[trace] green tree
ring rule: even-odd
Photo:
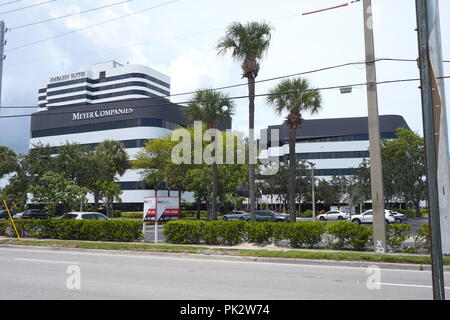
[[[113,203],[122,201],[120,197],[122,191],[119,185],[113,181],[107,180],[97,181],[99,193],[99,197],[105,205],[106,209],[106,214],[109,218],[113,218]]]
[[[249,139],[253,145],[254,139],[255,94],[255,80],[260,70],[260,62],[270,46],[272,27],[268,24],[264,22],[252,22],[245,24],[235,22],[228,27],[225,36],[219,42],[217,46],[218,54],[225,54],[230,52],[233,59],[242,63],[241,66],[243,73],[243,78],[247,78],[248,83],[249,101]],[[249,183],[250,203],[252,218],[254,221],[256,217],[256,198],[255,194],[256,190],[255,177],[256,172],[252,157],[252,151],[249,154]]]
[[[213,129],[218,129],[219,124],[230,120],[234,112],[235,104],[231,101],[227,95],[221,92],[208,89],[197,90],[196,93],[189,103],[187,111],[188,118],[192,121],[200,121],[204,122],[206,126],[206,130]],[[218,186],[218,170],[217,157],[216,157],[218,145],[215,136],[210,136],[213,144],[213,149],[211,169],[212,175],[212,184],[211,211],[210,215],[211,220],[217,220],[217,208]]]
[[[364,159],[357,169],[355,170],[355,174],[349,178],[348,185],[348,189],[349,203],[352,205],[360,205],[360,212],[361,214],[364,202],[371,199],[371,192],[370,169],[370,164],[368,160]]]
[[[52,215],[56,214],[57,205],[63,205],[70,210],[77,208],[81,202],[86,203],[86,196],[89,190],[86,188],[80,187],[63,176],[63,174],[56,173],[52,171],[47,171],[40,179],[40,184],[32,185],[29,190],[33,195],[33,200],[38,203],[44,203],[47,211]]]
[[[396,132],[396,139],[390,140],[383,140],[382,145],[382,152],[384,183],[386,190],[390,191],[390,199],[404,199],[406,203],[415,209],[417,214],[420,214],[420,201],[425,199],[425,178],[426,173],[425,160],[425,149],[423,139],[417,134],[409,130],[400,127]]]
[[[296,151],[295,146],[296,144],[297,130],[302,124],[304,120],[303,115],[305,113],[315,114],[319,112],[321,108],[321,96],[319,91],[311,88],[310,83],[305,79],[297,78],[295,79],[287,79],[283,81],[270,91],[270,94],[267,98],[267,103],[274,108],[277,114],[281,115],[286,112],[288,113],[285,124],[289,129],[289,161],[290,165],[289,182],[289,197],[291,221],[295,221],[296,217],[295,211],[295,207],[296,189],[295,191]]]
[[[0,146],[0,179],[1,179],[6,175],[11,173],[17,170],[17,156],[14,151],[11,150],[5,146]]]
[[[106,140],[98,145],[94,151],[87,160],[91,167],[96,169],[89,183],[89,188],[94,196],[95,208],[98,209],[99,201],[102,195],[106,190],[100,189],[104,186],[109,186],[109,183],[114,183],[117,176],[124,176],[129,161],[128,156],[123,143],[111,140]]]

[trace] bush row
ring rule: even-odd
[[[373,244],[372,227],[354,224],[344,221],[329,225],[318,222],[296,223],[253,223],[242,221],[233,221],[229,222],[219,221],[210,222],[198,221],[175,221],[167,223],[164,229],[164,233],[167,242],[178,244],[199,244],[203,242],[210,245],[235,245],[245,242],[261,244],[268,244],[283,241],[289,241],[290,246],[294,248],[303,248],[328,247],[338,250],[352,250],[363,251]],[[388,244],[391,250],[398,250],[410,235],[411,225],[388,225],[387,232]]]
[[[112,220],[108,221],[88,220],[15,220],[15,224],[18,232],[21,238],[55,239],[64,240],[79,240],[102,241],[111,241],[130,242],[142,239],[142,223],[139,221],[116,221]],[[0,222],[0,236],[17,237],[10,221]]]

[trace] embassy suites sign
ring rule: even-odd
[[[77,121],[91,119],[110,117],[124,115],[126,115],[134,113],[134,109],[132,108],[115,108],[117,109],[100,110],[88,112],[81,112],[73,113],[72,117],[72,121]]]

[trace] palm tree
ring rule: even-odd
[[[92,154],[91,161],[95,167],[96,173],[93,177],[93,184],[92,186],[95,204],[95,208],[98,208],[99,200],[99,192],[100,182],[114,182],[116,175],[122,176],[125,174],[128,162],[128,156],[123,143],[112,140],[105,140],[104,142],[100,143]]]
[[[291,221],[296,221],[295,206],[295,191],[296,167],[297,163],[296,158],[296,151],[295,149],[297,130],[304,123],[303,114],[307,112],[312,115],[318,113],[321,109],[321,96],[319,91],[311,88],[309,82],[305,79],[298,78],[294,79],[288,79],[284,80],[271,90],[266,102],[274,108],[276,112],[280,115],[285,112],[288,113],[285,124],[289,129],[289,198]]]
[[[202,89],[197,91],[188,106],[187,112],[188,118],[192,121],[201,121],[204,123],[207,130],[212,129],[217,129],[220,124],[230,120],[234,112],[235,105],[233,101],[230,100],[226,94],[209,89]],[[217,220],[217,208],[218,186],[218,176],[217,159],[213,159],[212,168],[212,202],[210,218],[212,220]],[[217,150],[216,140],[213,136],[214,150]],[[215,158],[215,151],[213,156]]]
[[[256,155],[253,147],[254,143],[255,84],[255,79],[258,75],[260,68],[260,62],[262,58],[267,51],[270,45],[272,28],[268,23],[262,22],[251,22],[244,25],[236,22],[229,26],[224,37],[219,42],[217,46],[218,53],[223,55],[230,51],[232,58],[242,63],[241,65],[243,72],[243,78],[247,78],[248,82],[249,100],[249,140],[250,144],[249,153],[249,183],[250,203],[252,220],[256,220],[256,199],[255,195],[256,191],[255,178],[255,164]]]

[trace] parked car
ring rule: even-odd
[[[49,214],[39,209],[30,209],[32,210],[27,210],[22,213],[22,215],[21,219],[49,219]]]
[[[64,214],[61,218],[61,219],[68,220],[105,220],[103,221],[109,220],[104,214],[96,212],[71,212]]]
[[[373,210],[369,210],[359,215],[353,215],[351,219],[352,224],[353,223],[360,224],[373,224]],[[396,222],[394,214],[388,210],[385,210],[385,222],[389,224],[390,223],[394,223]]]
[[[390,212],[394,214],[394,218],[396,223],[399,224],[407,222],[408,218],[408,216],[407,215],[396,212],[390,210]]]
[[[256,211],[256,221],[261,222],[289,222],[290,220],[288,215],[286,215],[271,211]],[[247,214],[244,219],[244,220],[249,221],[251,220],[251,214]]]
[[[13,215],[13,219],[21,219],[23,214],[23,212],[21,212]]]
[[[7,211],[5,210],[0,210],[0,221],[9,220],[9,216]]]
[[[234,212],[223,215],[223,219],[224,221],[239,220],[246,220],[246,215],[248,215],[248,213],[243,211],[234,211]]]
[[[347,220],[350,218],[350,214],[345,212],[333,210],[330,211],[324,214],[318,215],[317,218],[321,221],[330,221],[343,220]]]

